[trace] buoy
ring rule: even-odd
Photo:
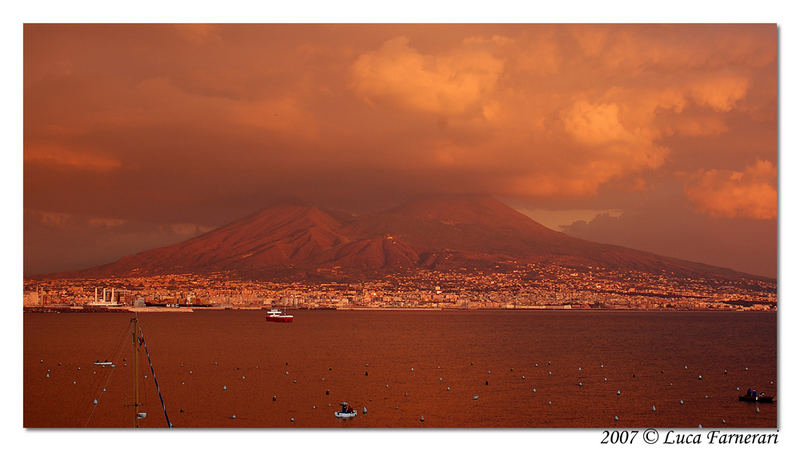
[[[698,428],[702,428],[702,424],[698,424]]]
[[[60,362],[58,362],[58,366],[62,366],[62,363]]]
[[[513,367],[509,369],[511,370],[510,371],[514,372],[513,371]]]
[[[621,395],[621,391],[619,390],[617,390],[617,396],[620,396]]]
[[[82,369],[78,366],[77,369],[78,370]]]
[[[412,366],[411,369],[412,373],[414,370],[414,369]]]
[[[582,367],[578,367],[578,371],[582,371]]]
[[[615,415],[614,418],[615,421],[619,421],[619,417]]]
[[[755,412],[758,413],[760,412],[760,410],[757,406]]]
[[[723,417],[722,422],[724,424],[726,424],[726,421]]]
[[[296,421],[295,420],[294,417],[291,417],[290,420],[292,422]]]
[[[727,369],[724,369],[723,374],[726,375],[727,375]]]
[[[285,362],[285,366],[288,366],[288,362]]]
[[[92,371],[94,372],[92,373],[96,375],[96,371]]]
[[[684,405],[684,401],[682,400],[680,400],[680,404],[683,405]]]
[[[737,386],[736,389],[738,391],[740,391],[740,387]]]
[[[180,408],[179,412],[182,413],[184,413],[184,409],[182,408]]]
[[[325,394],[328,395],[330,394],[328,393],[330,393],[328,389],[326,389]]]
[[[97,406],[96,405],[98,404],[98,400],[96,399],[93,400],[93,405]]]
[[[450,386],[448,386],[447,388],[448,392],[450,390]]]
[[[652,409],[651,409],[654,413],[656,410],[656,409],[655,405],[652,405]]]
[[[698,380],[702,380],[702,375],[698,375]]]
[[[478,395],[474,395],[473,398],[473,400],[477,400],[479,396]]]
[[[48,372],[45,377],[48,378],[50,377],[50,373]]]
[[[367,408],[364,406],[362,410],[362,412],[365,416],[367,413]]]
[[[234,419],[236,419],[237,418],[235,414],[233,414],[231,418]]]
[[[607,378],[605,377],[603,377],[604,382],[607,382]]]
[[[540,365],[537,363],[534,365],[537,367]]]
[[[536,388],[534,388],[536,387],[532,388],[532,392],[536,393],[534,392],[536,392]]]
[[[706,393],[705,398],[706,399],[710,398],[709,397]]]
[[[440,369],[440,367],[441,366],[437,365],[437,369]]]
[[[551,405],[553,403],[550,401],[548,401],[548,405]]]
[[[408,393],[406,392],[404,392],[404,397],[407,397],[408,395]]]
[[[332,367],[329,367],[329,371],[332,371]]]
[[[552,375],[552,372],[550,371],[548,371],[548,375]]]
[[[424,416],[421,416],[420,418],[420,422],[424,422]]]
[[[323,377],[320,379],[323,381],[325,381],[325,378]]]
[[[43,360],[40,360],[40,363],[43,363]]]
[[[192,370],[189,370],[189,374],[192,374]]]
[[[526,376],[523,375],[522,378],[524,381],[526,378]]]
[[[684,369],[688,369],[688,366],[686,365],[684,365]]]
[[[551,361],[548,361],[548,366],[552,365],[551,364]]]
[[[223,390],[227,390],[227,386],[225,384],[223,387]]]
[[[313,404],[312,409],[316,409],[316,405],[314,405]]]
[[[443,378],[441,377],[439,377],[439,381],[443,381]]]
[[[106,392],[106,388],[103,388],[103,392]]]
[[[185,385],[185,382],[183,381],[180,382],[182,383],[180,384]]]
[[[366,370],[365,372],[365,376],[368,376],[368,372]]]
[[[489,386],[487,385],[489,385],[488,381],[485,381],[485,385]]]
[[[214,365],[218,365],[218,361],[217,363],[215,360]]]
[[[289,374],[288,371],[285,371],[285,375],[288,375]]]
[[[745,371],[748,371],[750,369],[747,367],[745,367]]]
[[[491,370],[488,370],[488,374],[491,374]]]
[[[578,385],[580,387],[584,386],[583,385],[582,382],[579,382]]]
[[[365,367],[368,367],[370,365],[367,363],[365,363]]]
[[[247,378],[244,376],[242,376],[242,380],[245,380]]]
[[[604,368],[604,364],[601,363],[600,367],[603,368]]]
[[[635,373],[631,376],[634,378],[636,377]]]
[[[296,379],[295,380],[294,378],[293,383],[297,384],[295,383],[297,382]]]
[[[774,380],[771,380],[770,383],[770,385],[774,385]]]

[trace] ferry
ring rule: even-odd
[[[267,312],[266,322],[274,322],[289,323],[293,322],[293,315],[289,315],[281,312],[280,310],[272,309]]]

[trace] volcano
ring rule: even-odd
[[[762,279],[731,270],[611,245],[582,240],[547,228],[494,198],[458,196],[419,199],[385,211],[358,215],[329,211],[298,202],[276,203],[249,216],[183,242],[123,257],[111,264],[53,276],[89,278],[143,276],[165,274],[227,272],[254,279],[301,278],[327,273],[345,278],[374,277],[423,269],[447,271],[453,269],[484,271],[510,266],[536,263],[575,267],[597,267],[624,272],[632,270],[677,276]]]

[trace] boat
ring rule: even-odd
[[[758,403],[773,403],[773,396],[769,396],[762,392],[763,393],[757,394],[750,394],[742,396],[741,394],[739,397],[739,401]]]
[[[267,312],[266,322],[274,322],[289,323],[293,322],[293,315],[289,315],[284,313],[279,310],[272,309]]]
[[[94,366],[95,365],[103,367],[107,367],[107,366],[112,367],[112,368],[116,366],[112,363],[114,362],[108,361],[107,360],[102,362],[98,361],[94,362]]]
[[[334,412],[335,417],[344,419],[356,417],[358,413],[346,402],[341,402],[341,410]]]

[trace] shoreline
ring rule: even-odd
[[[330,308],[296,308],[284,309],[295,313],[306,311],[362,311],[377,312],[381,311],[390,312],[527,312],[541,311],[554,312],[662,312],[668,313],[693,312],[712,312],[729,313],[746,312],[777,313],[777,309],[769,310],[697,309],[610,309],[606,308],[576,309],[553,306],[552,307],[494,308],[448,308],[438,307],[434,308],[418,307],[352,307]],[[220,306],[198,307],[130,307],[84,308],[80,306],[61,306],[33,307],[23,307],[23,313],[193,313],[197,311],[248,311],[269,310],[265,307],[236,307]]]

